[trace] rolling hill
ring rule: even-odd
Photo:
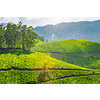
[[[50,57],[47,55],[37,52],[32,52],[27,51],[17,50],[11,49],[13,50],[0,50],[0,84],[38,84],[51,82],[48,84],[53,84],[55,80],[57,84],[62,83],[62,84],[66,84],[69,82],[62,82],[67,78],[68,81],[69,77],[71,81],[74,78],[78,78],[68,83],[77,83],[76,80],[77,82],[80,78],[80,82],[83,81],[82,83],[86,83],[89,84],[90,82],[95,84],[96,83],[100,83],[99,78],[95,81],[94,77],[98,76],[98,77],[100,76],[100,72],[92,69],[85,68],[71,64],[58,60],[54,58]],[[87,79],[87,81],[84,80],[86,80],[86,76],[88,77],[90,76],[91,77]],[[81,79],[81,77],[85,77],[83,78]],[[92,77],[93,75],[93,78],[90,78]],[[63,81],[59,81],[62,80],[64,80]]]
[[[63,40],[51,42],[43,44],[40,45],[33,48],[32,50],[41,51],[54,52],[69,53],[75,53],[90,52],[100,52],[100,43],[99,43],[92,41],[83,40],[73,39],[69,39],[67,40]]]
[[[31,49],[37,51],[38,51],[51,56],[52,57],[62,61],[76,65],[87,68],[94,69],[100,69],[100,65],[99,67],[100,63],[99,64],[100,60],[100,43],[92,41],[82,40],[73,39],[69,39],[67,40],[63,40],[51,42],[43,44],[40,45],[33,48]]]

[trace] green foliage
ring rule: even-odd
[[[0,84],[27,84],[29,82],[33,81],[37,82],[37,79],[40,72],[36,71],[16,71],[18,70],[14,71],[13,70],[11,71],[0,71]]]
[[[7,28],[5,31],[5,35],[6,43],[8,40],[8,46],[15,47],[21,43],[23,50],[27,47],[27,49],[30,48],[35,45],[35,47],[31,50],[46,51],[50,53],[46,53],[45,54],[34,51],[25,51],[14,49],[4,49],[0,50],[0,83],[3,84],[18,84],[37,83],[47,83],[51,84],[55,83],[60,84],[76,84],[81,83],[85,84],[94,83],[92,84],[100,83],[100,71],[98,70],[92,70],[95,69],[99,69],[100,63],[99,64],[100,60],[99,61],[100,56],[98,52],[100,51],[100,43],[82,40],[72,40],[74,39],[69,40],[65,40],[48,43],[44,43],[36,39],[37,35],[36,33],[32,32],[33,27],[28,27],[28,29],[26,25],[21,26],[21,23],[19,23],[19,26],[7,24]],[[69,54],[63,54],[51,53],[48,51],[54,52],[58,52],[67,53]],[[92,68],[93,69],[88,69],[88,68]],[[16,39],[15,40],[15,41],[12,40]],[[38,70],[41,69],[43,70]]]
[[[87,68],[96,69],[100,69],[100,59],[96,60],[95,61],[90,63],[90,64],[86,66]]]
[[[45,64],[49,65],[48,66],[48,68],[61,68],[76,69],[87,69],[85,68],[81,68],[83,67],[73,65],[59,60],[57,60],[46,55],[41,53],[35,52],[30,53],[32,52],[23,52],[23,54],[21,54],[21,50],[12,50],[7,53],[8,54],[3,54],[3,52],[1,49],[0,51],[2,54],[0,56],[0,69],[5,68],[3,69],[11,68],[13,65],[13,67],[24,68],[28,68],[32,69],[37,68],[44,68]],[[20,52],[20,56],[19,54]]]
[[[35,43],[34,47],[31,48],[32,52],[34,49],[34,48],[40,45],[45,44],[45,43],[39,40],[35,39],[34,38]]]
[[[43,42],[45,41],[44,37],[42,36],[38,36],[37,39]]]
[[[50,53],[50,54],[50,56],[59,60],[69,63],[83,67],[89,68],[92,69],[100,69],[100,55],[99,57],[100,53],[83,53],[79,54],[81,53],[75,54],[64,54]],[[49,54],[49,53],[43,53],[47,55]]]
[[[41,83],[43,84],[100,84],[100,75],[88,75],[90,76],[84,76],[76,77],[72,77],[61,79],[53,80],[46,82]]]
[[[93,82],[92,81],[91,83],[99,83],[99,78],[98,81],[94,81],[95,79],[90,78],[87,76],[83,76],[86,75],[92,75],[100,74],[100,72],[91,69],[91,70],[86,68],[82,68],[82,67],[71,64],[52,58],[47,55],[37,52],[24,51],[20,50],[16,50],[12,49],[14,50],[0,50],[0,84],[24,84],[44,83],[42,84],[47,83],[51,84],[55,83],[59,84],[60,83],[66,83],[70,84],[75,83],[90,83],[91,79]],[[25,68],[30,69],[35,69],[40,68],[44,70],[36,70],[32,71],[24,70],[25,69]],[[58,68],[61,70],[51,70],[48,68]],[[9,69],[11,68],[12,70],[3,71],[3,69]],[[12,69],[14,68],[19,68],[16,70]],[[63,69],[67,69],[68,70],[63,70]],[[77,75],[76,76],[76,77],[73,76]],[[81,76],[82,78],[82,79],[80,78]],[[24,69],[22,70],[19,69]],[[86,78],[87,77],[89,78]]]
[[[34,39],[36,39],[38,36],[39,35],[34,32],[33,31],[33,27],[31,26],[27,27],[27,25],[23,25],[22,27],[22,22],[19,22],[18,25],[14,24],[12,26],[9,22],[7,25],[7,27],[6,25],[4,29],[1,24],[0,27],[0,49],[2,46],[4,41],[6,42],[6,46],[4,46],[2,47],[14,48],[18,47],[16,48],[21,48],[21,46],[23,50],[28,49],[26,50],[30,50],[31,47],[35,45],[35,43],[36,43]]]
[[[93,41],[79,40],[70,39],[68,40],[64,40],[60,41],[50,42],[46,44],[42,44],[38,46],[32,48],[32,50],[41,51],[47,51],[45,52],[43,53],[59,60],[69,63],[80,66],[87,68],[96,69],[100,69],[99,58],[100,60],[100,43],[94,42]],[[67,53],[65,54],[61,54],[56,52],[58,52]],[[54,52],[56,53],[45,53],[47,52],[51,51],[49,52]]]
[[[100,52],[100,48],[98,47],[100,47],[100,43],[95,42],[91,41],[83,40],[69,39],[67,40],[63,40],[51,42],[38,46],[33,49],[33,50],[40,51],[45,51],[50,52],[48,51],[52,52],[56,52],[69,53],[75,53],[90,52]]]
[[[6,43],[8,47],[12,46],[11,47],[13,46],[13,39],[12,26],[9,22],[7,25],[7,29],[5,31],[4,38],[5,36]]]
[[[2,48],[4,41],[4,35],[3,34],[4,30],[2,25],[0,25],[0,48]]]
[[[32,82],[36,81],[34,82],[39,83],[41,80],[41,82],[51,80],[55,80],[59,78],[64,77],[75,75],[83,75],[83,74],[87,75],[92,73],[92,71],[88,72],[89,71],[58,71],[60,70],[56,71],[55,70],[49,71],[24,71],[14,70],[16,71],[13,70],[9,71],[0,71],[0,84],[24,84]]]

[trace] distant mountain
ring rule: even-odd
[[[97,21],[87,21],[73,22],[65,23],[65,22],[54,25],[50,25],[42,26],[41,28],[41,26],[34,28],[34,32],[35,32],[41,36],[43,36],[46,40],[47,38],[49,42],[54,41],[68,39],[80,39],[93,41],[100,42],[100,20],[95,20]]]
[[[15,23],[9,22],[7,23],[0,23],[0,25],[7,26],[8,23],[12,24],[11,25]]]

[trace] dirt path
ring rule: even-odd
[[[66,76],[54,79],[50,79],[45,81],[41,81],[41,82],[37,84],[41,84],[43,82],[47,82],[53,80],[62,79],[72,77],[76,77],[85,76],[96,75],[100,75],[100,74],[89,74],[85,75],[76,75]]]
[[[47,68],[42,69],[42,68],[31,69],[25,68],[21,68],[11,67],[13,68],[4,69],[0,69],[0,71],[5,71],[14,70],[27,71],[38,71],[42,70],[46,71],[46,69]],[[73,70],[86,71],[91,71],[93,70],[89,70],[79,69],[72,69],[60,68],[48,68],[47,70]]]
[[[55,52],[47,51],[49,52],[45,51],[35,51],[38,52],[50,53],[63,54],[77,54],[90,53],[100,53],[100,52],[85,52],[73,53],[65,53],[59,52]]]

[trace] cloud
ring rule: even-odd
[[[0,17],[0,23],[6,23],[11,22],[16,24],[20,21],[18,17]]]
[[[39,26],[43,26],[48,24],[52,24],[53,23],[51,19],[52,18],[44,17],[20,17],[19,19],[21,20],[23,24],[27,24],[27,26],[33,26],[34,27]]]
[[[91,21],[100,19],[100,17],[31,17],[29,18],[25,17],[23,21],[27,23],[28,25],[32,25],[34,27],[39,26],[43,26],[49,24],[53,24],[54,25],[58,23],[65,22],[72,22],[85,21]]]
[[[89,20],[89,18],[79,17],[21,17],[19,18],[22,22],[22,23],[27,25],[28,26],[33,26],[34,27],[39,26],[43,26],[49,24],[55,25],[55,24],[63,22],[72,22],[83,21],[81,20],[85,21],[83,20]],[[95,18],[90,18],[91,20]]]
[[[26,24],[28,26],[34,26],[32,27],[40,26],[44,26],[48,24],[54,25],[58,23],[64,22],[68,23],[66,22],[71,22],[86,21],[91,21],[100,19],[100,17],[0,17],[0,23],[3,23],[12,22],[16,24],[18,24],[19,21],[21,21],[24,26]]]

